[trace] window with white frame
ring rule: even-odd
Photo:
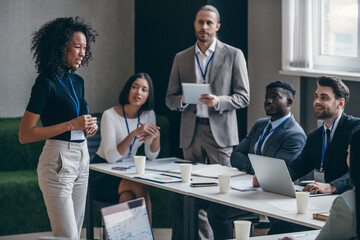
[[[304,68],[323,69],[333,71],[341,71],[360,72],[360,47],[359,0],[283,0],[283,68]]]

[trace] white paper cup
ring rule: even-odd
[[[218,177],[219,185],[219,189],[220,193],[224,193],[224,194],[229,192],[230,184],[231,175],[227,174],[219,174]]]
[[[182,182],[186,183],[190,182],[192,166],[192,164],[180,164],[180,169]]]
[[[134,159],[136,171],[137,174],[144,174],[145,170],[145,168],[146,156],[134,156]]]
[[[236,240],[249,240],[250,234],[251,225],[251,221],[247,221],[239,220],[238,221],[234,221],[235,233]]]
[[[307,212],[308,206],[308,201],[310,193],[308,192],[296,192],[296,197],[297,209],[297,213],[298,213],[302,214]]]

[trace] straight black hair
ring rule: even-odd
[[[150,77],[147,73],[136,73],[130,77],[125,84],[119,96],[119,104],[124,105],[129,104],[129,97],[130,89],[135,80],[139,78],[142,78],[147,80],[149,87],[149,94],[146,102],[142,105],[140,109],[143,110],[152,110],[154,107],[154,92],[153,83]]]

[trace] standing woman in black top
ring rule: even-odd
[[[88,107],[84,97],[84,80],[78,75],[73,72],[82,65],[87,65],[92,56],[91,51],[91,44],[95,42],[95,38],[98,34],[92,27],[86,24],[78,17],[58,18],[43,25],[38,31],[33,34],[32,45],[32,50],[37,70],[39,74],[32,88],[30,99],[20,125],[19,134],[19,139],[22,144],[39,141],[47,139],[40,157],[37,169],[39,185],[43,195],[54,236],[79,239],[84,217],[89,169],[89,156],[85,137],[94,135],[97,131],[96,119],[89,114]],[[36,126],[40,117],[43,127]]]

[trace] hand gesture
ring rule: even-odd
[[[256,176],[255,174],[253,177],[253,187],[260,187],[260,185]]]
[[[219,102],[219,98],[215,95],[209,94],[202,94],[199,99],[200,102],[208,106],[209,107],[217,107]]]
[[[304,187],[303,191],[307,191],[309,192],[314,191],[315,194],[319,192],[320,193],[332,193],[336,191],[336,187],[328,183],[325,183],[315,182],[313,183],[308,184]]]
[[[136,132],[136,137],[138,138],[140,142],[145,142],[151,139],[152,139],[156,138],[160,136],[160,127],[157,126],[150,123],[146,123],[144,124],[140,122],[139,121],[140,127],[135,130]]]
[[[95,124],[90,127],[85,129],[84,132],[85,130],[86,137],[90,137],[95,135],[98,130],[98,126],[96,122]]]
[[[97,118],[90,115],[82,115],[70,121],[69,120],[70,130],[84,130],[86,129],[95,127],[95,124],[97,127]]]

